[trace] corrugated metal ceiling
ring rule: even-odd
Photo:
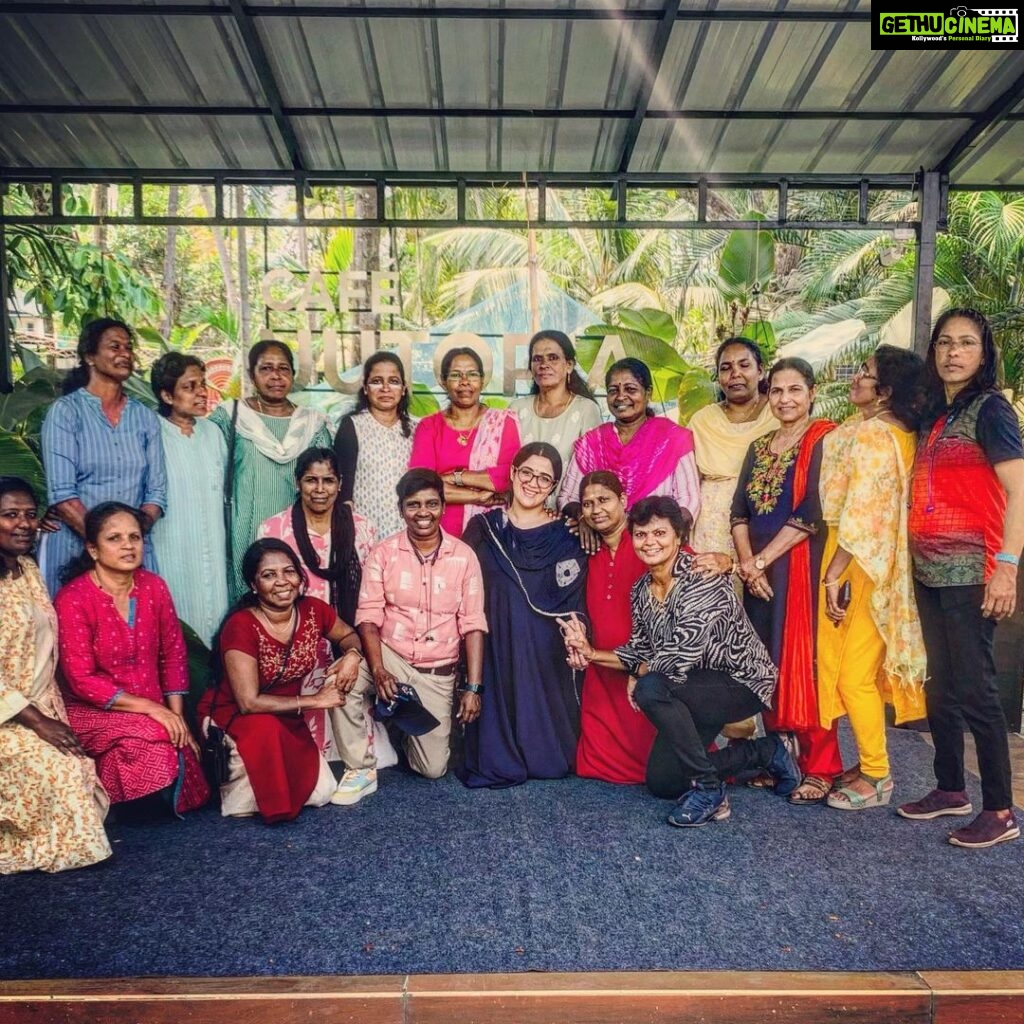
[[[871,51],[868,0],[795,0],[771,6],[766,0],[553,0],[371,0],[343,5],[333,0],[40,0],[0,3],[0,163],[5,173],[26,169],[291,173],[562,172],[586,178],[618,174],[850,175],[911,174],[921,168],[949,171],[952,184],[1024,186],[1024,66],[1017,51]]]

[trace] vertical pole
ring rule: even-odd
[[[919,209],[918,248],[915,272],[913,349],[923,357],[927,350],[932,325],[932,297],[934,285],[935,245],[939,222],[946,220],[942,206],[941,173],[934,171],[928,171],[921,174]]]
[[[10,393],[13,389],[13,378],[11,361],[12,351],[11,325],[9,309],[9,285],[6,242],[6,225],[0,220],[0,393]]]

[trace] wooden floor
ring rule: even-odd
[[[666,972],[646,973],[321,977],[234,979],[143,979],[0,983],[0,1024],[85,1024],[127,1022],[142,1024],[295,1024],[313,1022],[365,1024],[617,1024],[679,1024],[697,1021],[713,1024],[860,1022],[875,1024],[1020,1024],[1024,1019],[1024,972],[790,973]]]

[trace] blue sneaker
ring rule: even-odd
[[[795,760],[786,744],[778,734],[774,734],[775,748],[771,758],[765,767],[775,781],[774,792],[776,796],[787,797],[792,794],[801,782],[801,773]]]
[[[674,809],[667,818],[669,824],[678,827],[700,827],[712,821],[724,820],[731,814],[723,783],[709,788],[695,786],[682,796]]]

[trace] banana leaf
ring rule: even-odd
[[[0,464],[3,468],[3,475],[22,477],[32,486],[41,507],[46,507],[46,484],[42,463],[24,437],[0,428]]]

